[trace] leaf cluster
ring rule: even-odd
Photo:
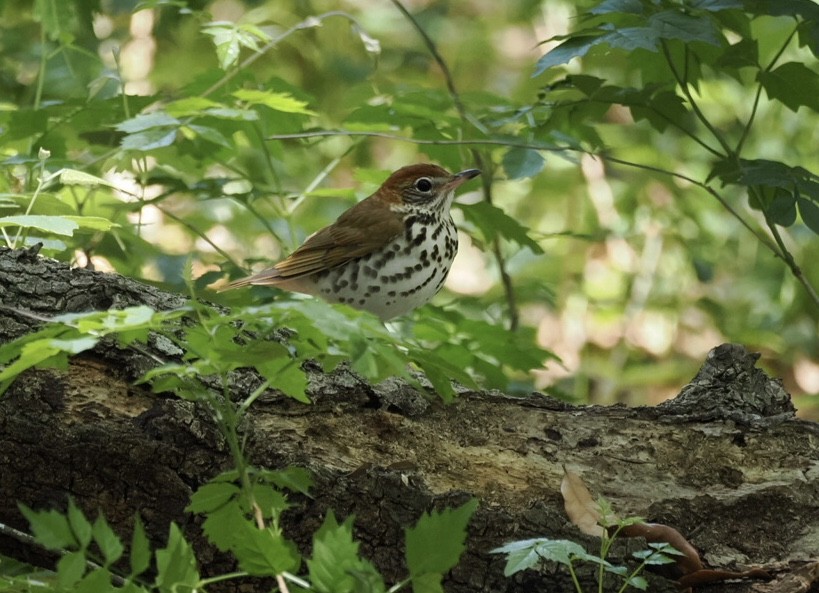
[[[311,556],[305,559],[279,526],[280,517],[289,507],[285,489],[307,495],[312,482],[303,470],[289,469],[280,471],[252,470],[252,487],[246,490],[237,471],[228,472],[213,479],[195,492],[186,511],[205,516],[202,528],[207,538],[216,548],[235,556],[239,572],[206,578],[202,576],[196,554],[179,527],[171,523],[165,547],[153,550],[140,519],[136,517],[128,551],[119,536],[113,532],[101,513],[92,524],[70,499],[66,514],[54,510],[35,511],[21,505],[21,510],[28,521],[35,541],[46,548],[62,554],[54,570],[40,573],[37,578],[47,590],[82,593],[126,592],[131,593],[163,593],[185,591],[207,591],[211,585],[225,580],[253,577],[276,577],[282,591],[329,593],[394,593],[410,584],[415,592],[442,593],[441,578],[457,564],[465,548],[466,526],[478,503],[473,499],[459,507],[423,515],[415,526],[406,529],[408,578],[387,589],[381,575],[370,561],[360,555],[359,546],[353,535],[354,516],[339,523],[332,511],[328,512],[323,523],[313,536]],[[32,569],[20,566],[17,575],[7,575],[0,579],[0,591],[12,591],[26,584]]]

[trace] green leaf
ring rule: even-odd
[[[28,521],[34,538],[43,546],[50,550],[60,550],[76,548],[79,544],[70,526],[68,518],[55,510],[41,511],[35,511],[22,504],[18,504],[19,509]]]
[[[35,228],[42,231],[53,233],[65,236],[71,236],[80,227],[77,223],[62,216],[32,215],[18,215],[14,216],[0,217],[0,228],[10,226],[17,226],[25,228]]]
[[[376,585],[370,590],[381,591],[385,588],[379,574],[371,564],[358,556],[359,544],[353,540],[352,533],[353,517],[348,517],[343,524],[339,525],[332,511],[329,511],[322,525],[313,537],[313,551],[311,559],[307,560],[310,582],[319,593],[350,593],[357,590],[357,585],[363,575],[368,575],[370,583]]]
[[[281,470],[264,470],[259,473],[260,477],[266,481],[274,484],[280,488],[285,488],[305,495],[310,497],[309,490],[313,485],[313,481],[310,472],[300,467],[289,467]]]
[[[186,512],[197,513],[210,513],[220,508],[228,502],[234,499],[240,492],[239,487],[234,484],[227,482],[209,482],[200,487],[191,497],[189,505],[185,509]]]
[[[73,498],[69,498],[68,509],[66,515],[69,521],[69,524],[74,534],[82,549],[86,548],[90,542],[92,537],[92,525],[86,518],[80,509],[75,504]]]
[[[542,560],[536,550],[536,544],[544,540],[538,539],[516,541],[494,549],[489,553],[503,554],[507,554],[507,560],[504,571],[504,576],[508,577],[527,569],[535,567]]]
[[[439,573],[425,573],[412,578],[412,587],[413,593],[445,593],[442,584],[443,575]]]
[[[190,545],[185,539],[178,526],[173,522],[170,527],[167,547],[156,551],[157,569],[156,585],[161,593],[179,593],[186,590],[194,590],[199,581],[199,574],[195,556]]]
[[[681,10],[675,9],[652,14],[649,18],[649,26],[658,39],[669,40],[678,40],[688,44],[697,41],[716,46],[721,46],[723,42],[722,34],[712,18],[704,15],[698,16],[687,14]]]
[[[263,362],[258,362],[254,366],[273,386],[295,400],[305,403],[311,403],[306,393],[308,383],[307,378],[298,361],[289,358],[276,358]]]
[[[241,525],[233,550],[242,569],[255,576],[273,576],[286,572],[296,572],[301,562],[300,556],[294,543],[286,539],[279,531],[272,528],[259,529],[244,521]]]
[[[118,124],[115,129],[118,131],[131,134],[157,129],[176,128],[181,124],[180,120],[163,111],[157,111],[144,114],[139,114],[132,118],[124,121]]]
[[[600,34],[588,35],[576,34],[548,52],[538,60],[535,70],[531,77],[538,76],[547,70],[555,66],[567,63],[574,58],[584,56],[599,43],[601,38]]]
[[[121,145],[123,150],[148,151],[169,146],[175,142],[177,134],[177,128],[156,128],[128,135],[122,140]]]
[[[131,577],[139,576],[149,568],[151,556],[150,544],[146,534],[144,526],[139,515],[135,515],[135,520],[130,552],[130,561]]]
[[[78,229],[87,229],[95,231],[108,231],[114,228],[120,227],[120,225],[105,218],[89,216],[63,216],[62,219],[72,222],[76,224]]]
[[[805,225],[813,231],[814,233],[819,234],[819,206],[815,203],[800,196],[797,201],[799,212]]]
[[[224,105],[208,98],[196,96],[191,96],[172,101],[166,104],[164,109],[167,114],[174,118],[194,116],[201,116],[206,110],[216,108],[223,108]]]
[[[540,562],[546,560],[569,566],[573,558],[580,558],[589,559],[599,562],[604,562],[600,558],[588,554],[582,546],[570,540],[552,540],[545,537],[513,542],[492,550],[491,553],[498,553],[507,554],[507,562],[504,572],[505,576],[510,576],[520,571],[534,567]]]
[[[477,507],[478,501],[474,497],[458,508],[444,510],[439,512],[434,510],[429,514],[425,513],[414,527],[406,529],[406,557],[411,577],[415,583],[416,578],[429,573],[443,574],[455,566],[465,548],[466,528],[469,520]]]
[[[480,230],[484,241],[489,242],[498,236],[514,242],[523,247],[528,247],[534,254],[543,254],[543,249],[529,235],[529,230],[496,206],[485,201],[481,201],[471,205],[462,207],[465,218],[473,224]]]
[[[122,555],[124,551],[124,547],[118,536],[115,534],[108,524],[104,516],[101,513],[97,518],[93,526],[92,533],[95,542],[104,556],[106,567],[117,561]]]
[[[81,171],[73,169],[63,169],[60,173],[59,178],[60,182],[66,185],[77,185],[94,187],[101,186],[115,188],[111,183],[100,177]]]
[[[35,0],[33,13],[35,20],[39,21],[42,25],[43,29],[50,40],[70,40],[71,27],[75,25],[76,21],[75,13],[71,4],[62,0]]]
[[[545,166],[545,160],[539,151],[523,148],[513,147],[506,152],[503,158],[503,166],[508,178],[511,180],[529,177],[533,177],[539,173]]]
[[[84,552],[70,552],[62,556],[57,565],[57,582],[60,588],[66,590],[70,589],[81,579],[85,572],[86,566],[86,560]]]
[[[788,62],[769,72],[760,70],[757,77],[770,99],[778,100],[794,112],[798,111],[799,107],[805,106],[814,111],[819,111],[819,74],[799,62]]]
[[[72,593],[120,593],[120,591],[113,586],[111,580],[111,574],[109,570],[105,568],[101,568],[92,571],[85,576],[74,588]]]
[[[224,553],[235,548],[243,530],[240,526],[248,521],[237,500],[234,500],[218,509],[208,513],[203,524],[203,530],[209,541]]]
[[[315,115],[317,114],[307,108],[307,103],[295,98],[289,93],[267,91],[251,89],[241,89],[234,92],[233,96],[242,101],[252,104],[259,104],[281,112],[308,115]]]
[[[639,0],[604,0],[589,8],[588,13],[592,15],[601,15],[615,13],[620,13],[642,15],[646,9]]]
[[[267,484],[261,484],[257,483],[252,485],[252,500],[254,500],[260,509],[265,519],[271,518],[277,518],[290,506],[284,494]]]
[[[793,225],[796,219],[796,197],[790,192],[777,188],[774,198],[767,207],[766,212],[768,216],[772,221],[780,226],[787,227]]]

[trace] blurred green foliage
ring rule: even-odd
[[[454,216],[480,252],[465,248],[445,293],[396,329],[417,339],[419,364],[428,347],[440,385],[447,359],[494,385],[547,388],[581,400],[651,402],[673,394],[692,376],[708,349],[729,340],[764,352],[763,362],[795,393],[819,391],[819,305],[810,287],[819,287],[819,194],[810,156],[817,145],[819,10],[810,0],[657,0],[462,2],[407,3],[407,15],[396,2],[96,0],[38,0],[0,4],[0,229],[9,245],[44,241],[48,255],[185,290],[185,265],[191,263],[197,291],[225,276],[237,277],[255,263],[273,261],[377,187],[389,171],[412,161],[433,160],[453,170],[479,165],[486,186],[461,198]],[[268,291],[245,291],[223,297],[233,307],[294,298]],[[558,354],[564,363],[540,366],[550,356],[534,344],[535,333],[540,347]],[[518,334],[503,332],[519,318]]]

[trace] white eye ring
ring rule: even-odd
[[[414,185],[415,189],[423,193],[429,193],[433,187],[433,183],[431,179],[427,177],[421,177],[415,181]]]

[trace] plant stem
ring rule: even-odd
[[[700,109],[689,88],[688,82],[686,78],[679,74],[672,58],[667,42],[664,39],[661,43],[664,55],[671,71],[675,78],[683,93],[688,100],[693,112],[701,122],[709,131],[717,141],[725,152],[723,156],[731,155],[731,149],[720,133],[711,123]],[[687,65],[687,47],[684,58]]]

